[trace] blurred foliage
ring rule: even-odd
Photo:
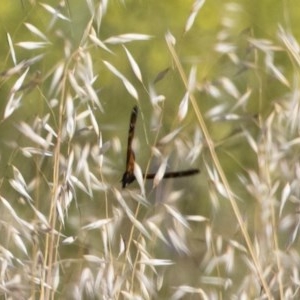
[[[97,33],[101,40],[124,33],[140,33],[151,35],[153,39],[125,44],[141,69],[145,84],[152,83],[158,74],[166,68],[170,68],[163,79],[155,84],[156,92],[164,95],[162,127],[158,137],[166,135],[176,128],[178,108],[186,90],[172,60],[164,37],[169,30],[176,38],[176,48],[185,71],[187,75],[193,66],[197,66],[197,83],[200,87],[195,93],[198,105],[204,115],[217,105],[227,103],[232,108],[236,100],[229,93],[223,92],[221,98],[215,99],[203,88],[211,83],[222,90],[221,78],[230,78],[242,94],[249,88],[252,92],[250,98],[242,112],[244,118],[232,121],[224,120],[213,121],[207,116],[207,125],[216,145],[216,150],[229,181],[233,181],[235,188],[243,198],[242,211],[255,210],[249,202],[253,200],[246,193],[241,182],[236,179],[237,174],[243,174],[249,169],[256,169],[258,164],[256,154],[249,150],[249,142],[239,137],[245,128],[258,140],[261,136],[261,129],[258,125],[261,120],[267,118],[274,107],[274,103],[290,91],[265,69],[266,54],[249,44],[249,39],[266,39],[280,45],[278,30],[280,25],[291,30],[296,39],[300,40],[300,13],[296,1],[278,0],[206,1],[190,31],[183,32],[194,1],[115,1],[108,2],[108,9],[101,23]],[[36,116],[44,116],[48,110],[49,102],[58,96],[54,92],[48,100],[45,96],[51,85],[52,75],[70,45],[74,66],[82,46],[83,35],[92,16],[85,1],[44,1],[24,0],[19,1],[1,1],[0,6],[0,39],[2,47],[0,54],[0,68],[3,72],[13,67],[7,35],[11,36],[15,49],[18,63],[42,53],[46,56],[31,68],[24,84],[29,84],[38,70],[41,74],[42,81],[28,89],[22,99],[22,106],[8,118],[2,121],[0,127],[1,153],[0,173],[2,178],[1,195],[10,199],[18,199],[13,205],[22,212],[23,205],[18,206],[19,200],[6,179],[12,177],[10,165],[17,165],[25,178],[38,177],[42,184],[36,196],[44,212],[51,204],[43,202],[49,198],[51,188],[45,179],[52,172],[53,162],[46,159],[41,165],[33,158],[25,159],[16,148],[29,145],[16,127],[19,121],[32,122]],[[98,76],[94,86],[98,93],[105,112],[95,111],[104,141],[112,140],[117,141],[117,146],[107,153],[107,162],[111,169],[108,180],[117,187],[124,168],[129,114],[136,102],[125,89],[123,84],[103,65],[103,60],[107,60],[119,70],[137,89],[141,113],[136,131],[136,155],[140,166],[146,167],[155,139],[150,123],[153,111],[147,90],[134,75],[123,47],[119,45],[110,45],[113,54],[92,46],[89,50],[93,60],[94,74]],[[208,190],[211,183],[203,173],[200,179],[185,179],[175,187],[179,189],[187,189],[178,209],[184,214],[199,214],[214,218]],[[192,246],[194,257],[180,257],[177,264],[182,265],[183,273],[173,274],[172,270],[167,272],[165,280],[177,284],[183,283],[186,277],[191,285],[199,283],[193,273],[202,268],[201,260],[204,255],[204,242],[197,236]],[[104,217],[106,206],[102,192],[96,192],[93,201],[87,202],[85,192],[78,192],[79,213],[82,223],[93,220],[95,210]],[[226,238],[236,234],[236,223],[228,204],[220,201],[222,212],[215,225],[215,230]],[[29,51],[17,46],[20,42],[37,40],[23,23],[33,24],[46,35],[50,43],[47,47]],[[68,257],[69,251],[79,256],[83,253],[100,252],[103,246],[94,235],[83,236],[81,242],[86,245],[62,251],[62,257]],[[274,58],[275,65],[283,68],[288,82],[293,82],[294,68],[290,58],[284,51],[277,51]],[[223,35],[226,42],[234,44],[239,57],[253,67],[233,63],[234,57],[215,49]],[[17,78],[6,78],[2,75],[0,87],[0,115],[3,115],[11,87]],[[183,123],[184,131],[182,138],[188,140],[192,138],[196,124],[195,117],[191,109]],[[65,229],[65,235],[77,234],[74,218],[78,211],[74,204],[69,213],[71,218]],[[73,138],[73,142],[83,146],[88,141],[92,146],[97,144],[97,137],[93,133]],[[71,21],[56,19],[47,12],[41,2],[57,8]],[[168,195],[175,183],[164,183],[165,193],[150,192],[149,199],[154,202]],[[49,123],[56,129],[58,124],[58,107],[52,109]],[[193,163],[204,169],[203,162],[209,161],[209,153],[204,149],[202,156]],[[129,221],[122,229],[125,237],[130,226]],[[62,152],[67,153],[70,145],[66,142],[62,147]],[[185,164],[174,159],[174,164],[181,168]],[[202,238],[205,234],[203,228],[196,228]],[[107,197],[109,201],[115,197],[109,192]],[[163,255],[171,249],[161,249]],[[148,215],[145,208],[140,215]],[[151,184],[146,184],[147,189],[151,190]],[[241,274],[234,274],[237,280]],[[22,213],[30,215],[32,211]]]

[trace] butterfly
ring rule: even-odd
[[[124,188],[135,180],[134,169],[135,158],[135,154],[132,148],[132,143],[134,135],[136,122],[137,121],[138,111],[138,107],[134,106],[132,110],[131,116],[130,118],[127,149],[126,164],[126,169],[124,173],[121,181],[122,183],[122,188]],[[188,170],[179,171],[171,172],[166,172],[163,177],[164,178],[172,178],[188,176],[200,173],[199,169],[190,169]],[[142,174],[145,179],[154,179],[156,175],[155,173]]]

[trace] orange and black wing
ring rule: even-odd
[[[129,128],[128,139],[127,150],[126,169],[125,173],[124,173],[121,181],[122,183],[122,187],[124,188],[129,184],[135,180],[134,171],[135,156],[134,152],[132,148],[132,142],[134,135],[135,127],[137,119],[138,112],[138,108],[139,107],[135,106],[134,107],[131,114]]]

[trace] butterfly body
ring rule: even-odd
[[[132,142],[134,135],[135,127],[137,119],[138,112],[138,108],[139,107],[135,106],[134,107],[131,114],[130,120],[128,137],[127,150],[126,165],[126,169],[125,173],[124,173],[121,181],[122,183],[122,188],[124,188],[135,180],[134,171],[135,154],[132,148]]]
[[[132,183],[135,179],[134,172],[134,168],[135,156],[133,151],[131,151],[129,158],[129,162],[128,160],[126,170],[124,173],[121,181],[122,183],[122,188],[125,188],[128,184]]]

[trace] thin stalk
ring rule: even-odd
[[[219,174],[221,181],[223,184],[235,216],[240,227],[248,249],[254,264],[261,283],[264,290],[267,295],[268,299],[272,299],[272,296],[268,286],[263,275],[263,272],[257,256],[256,257],[255,251],[246,227],[244,224],[242,216],[237,204],[234,198],[230,187],[215,151],[214,145],[207,128],[202,115],[198,107],[197,102],[192,92],[189,93],[189,98],[198,121],[201,128],[211,156],[213,162]],[[187,77],[184,71],[174,47],[170,40],[167,37],[166,41],[170,52],[174,61],[175,65],[178,70],[185,87],[188,91],[189,90]]]

